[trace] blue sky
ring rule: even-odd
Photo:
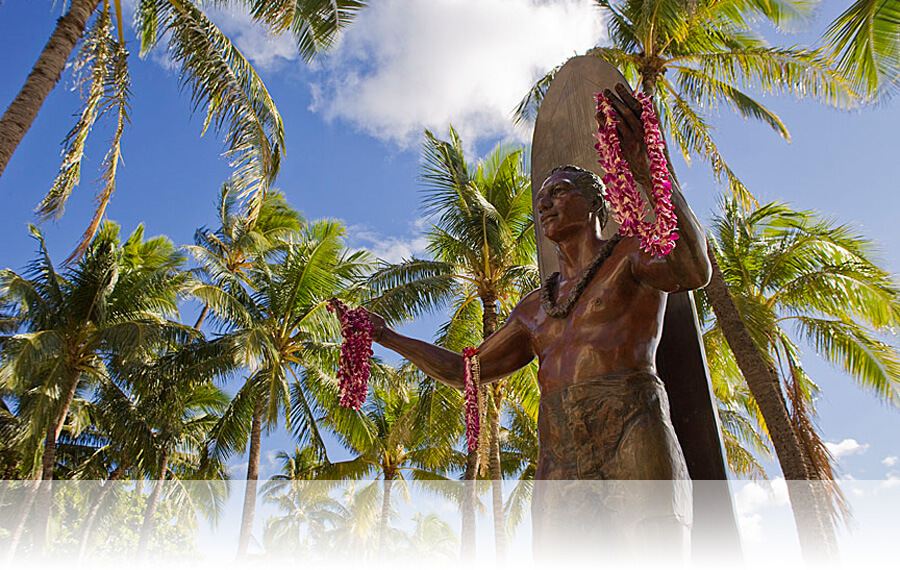
[[[366,247],[392,260],[421,251],[424,224],[419,206],[419,147],[423,127],[443,135],[452,121],[468,144],[470,157],[483,156],[500,140],[527,142],[531,133],[511,125],[508,114],[529,83],[553,65],[602,41],[602,23],[587,1],[536,2],[524,0],[384,0],[363,13],[334,54],[308,67],[298,60],[287,42],[262,36],[239,15],[218,13],[216,20],[258,66],[282,114],[287,132],[287,148],[277,184],[293,206],[312,218],[332,217],[345,221],[351,246]],[[759,201],[782,200],[799,209],[814,209],[847,224],[880,244],[880,261],[896,275],[900,270],[900,230],[896,210],[900,165],[896,132],[900,126],[900,105],[895,101],[852,111],[834,111],[814,102],[762,95],[761,99],[784,119],[794,139],[790,145],[764,126],[746,122],[724,110],[716,120],[720,149]],[[179,92],[177,74],[161,51],[139,60],[132,30],[126,30],[132,53],[132,123],[125,134],[118,188],[107,215],[127,232],[143,221],[149,235],[166,234],[177,244],[191,243],[196,227],[215,224],[214,204],[221,184],[229,175],[220,140],[211,132],[201,139],[202,111],[192,115],[189,94]],[[21,270],[36,249],[25,227],[35,220],[32,211],[52,183],[59,166],[61,142],[74,123],[79,100],[66,73],[0,179],[0,266]],[[844,475],[860,479],[900,478],[900,414],[852,385],[851,380],[807,352],[803,360],[824,391],[819,406],[819,427],[838,454]],[[49,0],[0,3],[0,100],[6,106],[21,86],[61,11]],[[93,208],[93,189],[110,131],[101,127],[92,134],[81,182],[61,220],[42,225],[54,260],[64,260],[85,228]],[[699,217],[708,220],[722,191],[703,164],[687,165],[675,158],[685,193]],[[848,1],[829,1],[804,34],[772,36],[773,42],[792,44],[812,41]],[[439,318],[407,328],[419,336],[430,337]],[[185,321],[195,311],[186,306]]]

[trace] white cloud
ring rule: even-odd
[[[742,517],[747,517],[764,508],[774,506],[783,506],[789,503],[786,481],[782,478],[778,478],[768,482],[749,482],[735,494],[735,507],[738,514]]]
[[[764,536],[762,524],[763,518],[759,513],[748,515],[742,515],[738,517],[740,532],[742,538],[746,543],[759,544],[764,543]]]
[[[207,9],[207,14],[216,24],[223,33],[231,39],[245,57],[249,59],[257,70],[267,70],[277,68],[280,64],[299,59],[299,53],[293,36],[288,32],[275,36],[271,34],[264,26],[253,21],[245,6],[239,5],[231,5],[225,9]]]
[[[861,444],[854,439],[847,438],[839,443],[830,442],[826,442],[825,446],[834,457],[838,458],[853,455],[864,454],[869,447],[869,444]]]
[[[356,23],[349,28],[335,56],[326,62],[320,78],[312,85],[314,97],[313,110],[330,119],[341,119],[374,136],[406,146],[416,143],[425,127],[442,134],[451,122],[468,143],[479,137],[511,137],[526,140],[526,128],[514,129],[509,114],[536,79],[569,57],[587,50],[601,41],[601,14],[591,0],[383,0],[362,11]]]
[[[879,484],[879,489],[886,489],[900,487],[900,474],[895,472],[887,473],[886,479]]]
[[[891,456],[887,457],[882,460],[882,464],[886,466],[887,467],[892,467],[896,465],[900,459],[896,456]]]
[[[410,224],[410,230],[407,236],[385,236],[362,225],[348,227],[348,234],[350,243],[358,245],[370,252],[376,257],[389,263],[397,263],[405,259],[423,254],[427,245],[427,239],[423,234],[427,222],[419,219]]]

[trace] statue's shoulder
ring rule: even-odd
[[[633,236],[620,236],[610,257],[619,260],[627,260],[631,262],[635,262],[639,260],[642,251],[640,247],[640,238]]]
[[[541,304],[541,288],[533,290],[525,295],[517,304],[510,315],[508,320],[519,319],[529,320],[536,316]]]

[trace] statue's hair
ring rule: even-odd
[[[551,170],[550,175],[560,172],[569,172],[574,173],[570,178],[576,188],[592,205],[600,222],[601,227],[605,227],[608,219],[609,209],[604,193],[604,188],[601,180],[595,173],[580,167],[573,165],[565,165],[556,167]]]

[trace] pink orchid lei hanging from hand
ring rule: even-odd
[[[341,347],[338,375],[340,390],[340,405],[344,407],[359,410],[367,395],[370,372],[370,359],[372,355],[373,326],[366,310],[361,307],[352,310],[335,297],[328,301],[327,309],[332,312],[338,312],[341,324],[341,332],[344,340]]]
[[[480,364],[477,355],[479,350],[474,347],[466,347],[463,351],[465,412],[467,447],[469,452],[475,451],[479,446],[480,415],[479,410],[478,385],[480,381]]]
[[[624,236],[640,236],[642,249],[654,256],[668,255],[675,246],[677,221],[671,199],[672,191],[659,121],[653,109],[652,99],[641,93],[634,94],[643,107],[641,117],[644,127],[644,141],[648,151],[651,173],[651,190],[654,204],[655,224],[644,221],[645,203],[637,188],[627,162],[622,156],[616,126],[618,120],[611,104],[601,92],[595,95],[597,103],[597,119],[599,131],[595,136],[599,141],[595,146],[600,155],[599,161],[606,172],[603,178],[613,217],[620,226],[619,233]]]

